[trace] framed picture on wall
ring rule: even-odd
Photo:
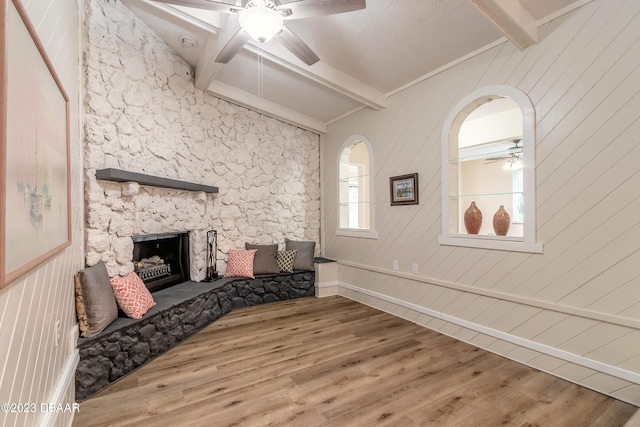
[[[0,213],[0,228],[2,232],[0,240],[0,289],[71,244],[70,177],[70,148],[69,99],[22,4],[17,0],[0,0],[0,18],[3,42],[0,48],[0,116],[2,122],[0,129]]]
[[[392,177],[390,179],[391,206],[417,204],[419,203],[418,182],[418,172],[410,174]]]

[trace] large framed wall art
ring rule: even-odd
[[[71,244],[70,177],[70,142],[69,99],[21,3],[17,0],[0,0],[0,22],[3,41],[0,50],[0,119],[2,123],[0,130],[0,216],[0,289]]]

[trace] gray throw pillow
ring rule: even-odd
[[[286,250],[296,250],[296,254],[294,262],[294,270],[314,271],[315,243],[314,241],[293,241],[285,238]]]
[[[278,274],[280,270],[277,262],[278,244],[266,245],[257,245],[245,243],[245,249],[249,250],[256,249],[257,251],[254,258],[253,271],[254,274]]]
[[[85,336],[90,337],[97,335],[105,329],[110,323],[116,319],[118,315],[118,310],[114,294],[110,283],[110,279],[105,264],[100,260],[96,265],[86,268],[78,273],[88,325]]]

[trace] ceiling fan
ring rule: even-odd
[[[522,145],[519,145],[522,139],[515,139],[510,142],[514,143],[514,147],[510,147],[504,155],[500,156],[493,157],[487,158],[484,164],[488,164],[506,160],[514,161],[522,159]]]
[[[233,3],[211,0],[153,0],[158,2],[203,9],[238,16],[239,26],[215,59],[218,63],[228,63],[240,50],[245,43],[251,38],[262,44],[274,37],[296,56],[309,66],[319,61],[319,57],[296,35],[284,25],[284,20],[298,19],[349,12],[366,8],[366,0],[299,0],[295,1],[279,0],[242,0],[238,6],[237,1]]]

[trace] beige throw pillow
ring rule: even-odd
[[[90,337],[97,335],[101,332],[113,321],[118,318],[118,310],[114,294],[110,283],[110,279],[104,263],[100,260],[96,265],[86,268],[78,273],[80,280],[80,286],[82,293],[82,299],[84,303],[84,309],[88,326],[83,336]]]

